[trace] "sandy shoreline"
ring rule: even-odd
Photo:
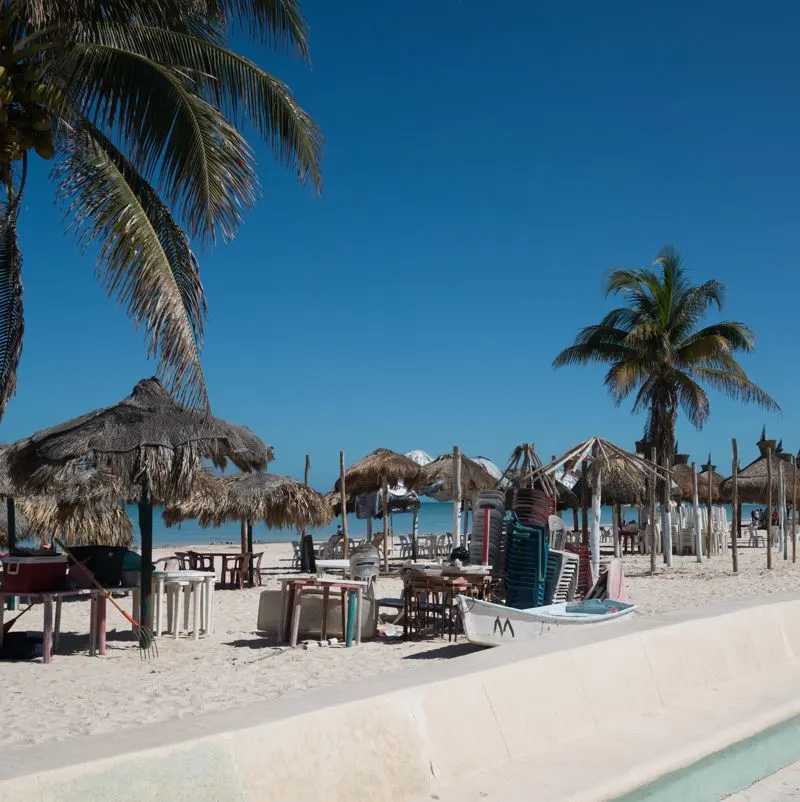
[[[48,667],[39,662],[0,663],[0,675],[5,691],[3,714],[5,743],[29,744],[115,730],[221,709],[238,707],[326,685],[357,682],[362,678],[393,671],[412,670],[433,660],[455,659],[473,649],[464,640],[452,645],[445,640],[413,642],[378,640],[356,648],[316,647],[293,650],[279,646],[255,632],[260,588],[217,592],[214,635],[196,642],[188,638],[159,640],[159,658],[143,663],[125,620],[110,606],[107,656],[94,658],[87,657],[88,603],[84,601],[64,604],[61,651]],[[740,548],[740,574],[732,575],[730,555],[698,564],[693,557],[675,557],[672,570],[659,565],[656,577],[649,576],[649,557],[625,557],[624,561],[630,596],[639,605],[635,615],[652,615],[728,599],[759,598],[800,588],[800,567],[774,553],[774,570],[767,572],[765,549]],[[291,544],[269,544],[262,565],[271,569],[265,580],[266,588],[277,588],[276,578],[290,570]],[[34,607],[14,628],[41,630],[41,606]],[[399,580],[381,579],[378,596],[400,596]],[[172,550],[158,549],[154,557],[168,556]]]

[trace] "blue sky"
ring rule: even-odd
[[[240,48],[287,81],[327,135],[324,195],[317,197],[272,163],[268,152],[257,146],[264,196],[232,244],[199,254],[210,307],[204,363],[215,414],[247,425],[277,449],[276,470],[300,476],[305,452],[312,453],[312,481],[327,489],[337,470],[340,447],[351,461],[378,446],[444,452],[458,442],[465,451],[503,461],[516,442],[533,440],[545,458],[597,433],[630,448],[644,421],[606,398],[600,368],[551,370],[552,357],[609,305],[601,296],[601,277],[610,266],[649,263],[663,244],[675,243],[698,281],[714,276],[729,286],[726,317],[744,320],[756,330],[760,345],[744,366],[784,407],[780,417],[713,396],[711,421],[700,434],[679,421],[680,449],[730,468],[730,437],[738,437],[744,463],[752,457],[762,424],[789,447],[799,448],[795,349],[800,247],[800,107],[798,103],[800,6],[785,1],[766,4],[519,1],[492,6],[476,0],[398,3],[308,0],[313,66],[239,42]],[[94,254],[79,255],[54,208],[45,164],[33,170],[22,213],[26,330],[19,389],[0,425],[4,442],[121,398],[141,376],[152,374],[141,336],[94,282]]]

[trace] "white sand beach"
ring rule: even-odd
[[[341,646],[290,649],[256,633],[259,594],[263,588],[219,591],[215,595],[215,634],[203,639],[160,637],[158,658],[143,663],[129,627],[116,610],[109,606],[107,656],[88,657],[88,601],[64,604],[60,652],[49,666],[38,662],[3,663],[0,673],[5,691],[3,710],[5,743],[29,744],[133,727],[149,722],[186,717],[213,710],[238,707],[326,685],[357,683],[362,678],[395,671],[411,671],[431,660],[455,659],[474,649],[461,638],[456,645],[444,639],[422,641],[378,640],[348,649]],[[693,557],[674,557],[674,568],[649,576],[649,557],[625,557],[624,562],[630,597],[639,605],[635,615],[652,615],[672,610],[691,608],[724,599],[759,598],[800,588],[800,567],[774,554],[774,570],[767,572],[765,549],[740,548],[740,574],[733,576],[729,555],[698,564]],[[267,545],[263,566],[271,569],[265,580],[266,588],[277,588],[276,577],[289,571],[290,545]],[[41,630],[41,607],[34,607],[14,628]],[[400,596],[399,580],[381,579],[378,596]],[[171,553],[160,549],[155,558]]]

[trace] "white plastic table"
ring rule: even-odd
[[[315,559],[315,565],[318,572],[329,570],[342,570],[346,572],[349,571],[350,565],[350,559]]]
[[[216,578],[216,573],[212,571],[182,570],[157,570],[152,573],[155,586],[155,636],[161,636],[163,629],[163,600],[166,581],[187,581],[195,585],[204,585],[204,618],[206,635],[213,633],[213,601]]]

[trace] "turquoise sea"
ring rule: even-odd
[[[195,521],[187,521],[177,526],[167,527],[161,516],[161,509],[154,510],[154,546],[176,546],[194,544],[240,543],[240,527],[238,523],[229,523],[218,528],[203,528]],[[452,527],[452,503],[440,503],[433,501],[422,501],[420,508],[419,534],[449,532]],[[255,542],[287,542],[297,539],[296,530],[269,530],[262,524],[254,525],[253,536]],[[398,535],[411,533],[412,523],[412,513],[399,513],[392,516],[393,532]],[[366,535],[366,521],[357,519],[351,513],[348,517],[348,531],[351,536],[359,537]],[[338,519],[326,527],[309,531],[316,540],[324,540],[336,531]],[[139,539],[138,526],[138,513],[136,505],[128,505],[127,512],[134,524],[137,544]],[[600,522],[605,525],[611,525],[611,507],[603,507]],[[752,505],[743,505],[743,519],[749,520]],[[623,508],[623,517],[631,518],[635,516],[634,508]],[[568,524],[572,525],[572,511],[561,513]],[[382,528],[382,521],[374,521],[373,526],[375,533]],[[727,519],[732,520],[729,506]]]

